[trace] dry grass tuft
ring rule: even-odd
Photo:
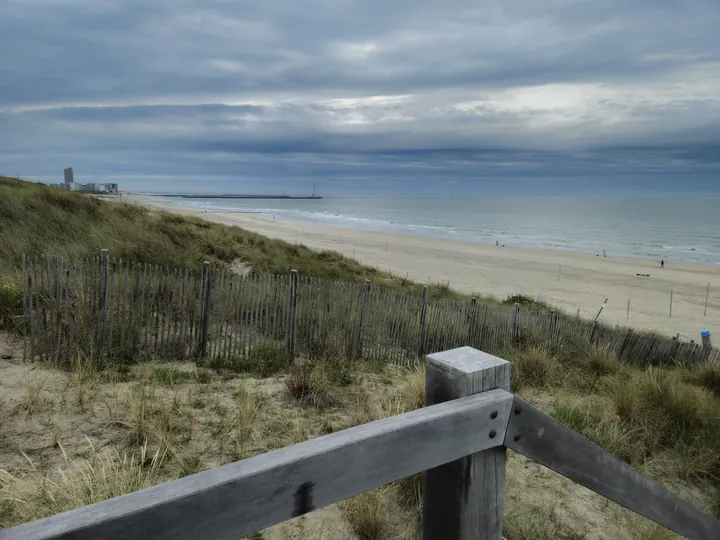
[[[293,398],[302,403],[310,405],[320,410],[324,409],[333,405],[336,401],[332,391],[332,382],[328,374],[327,370],[319,368],[317,364],[309,362],[296,362],[290,369],[285,379],[286,386]]]
[[[559,375],[559,362],[557,357],[550,348],[544,345],[533,345],[513,355],[512,356],[511,381],[511,387],[514,391],[518,391],[525,386],[544,387],[551,386]]]
[[[27,415],[31,416],[36,412],[41,409],[47,400],[47,397],[43,395],[49,386],[49,377],[47,374],[37,373],[31,370],[27,372],[24,381],[24,394],[21,406],[24,411]]]
[[[615,353],[605,346],[591,345],[586,352],[585,363],[591,374],[598,376],[612,375],[620,371],[621,365]]]
[[[720,398],[720,364],[703,363],[694,367],[687,377],[688,381],[703,387],[712,392],[716,397]]]
[[[554,509],[550,507],[542,507],[533,505],[519,508],[505,515],[503,525],[503,539],[508,540],[584,540],[589,533],[585,530],[576,530],[561,522],[556,515]]]
[[[406,412],[424,407],[426,399],[426,375],[425,366],[410,369],[408,374],[404,377],[405,382],[402,388],[401,395],[404,412]]]
[[[393,529],[388,508],[383,499],[388,488],[382,488],[363,493],[339,503],[340,509],[359,540],[384,540],[393,537]]]
[[[687,476],[696,476],[716,478],[720,477],[720,431],[717,427],[720,422],[720,401],[707,391],[682,381],[682,376],[676,371],[657,368],[650,368],[616,380],[612,396],[618,416],[635,429],[647,453],[654,454],[664,450],[673,450],[682,458]]]
[[[149,453],[146,445],[142,446],[138,452],[129,454],[110,451],[99,453],[88,439],[90,458],[77,463],[71,460],[60,445],[65,461],[54,476],[42,471],[25,455],[28,465],[27,469],[11,473],[6,470],[0,470],[0,494],[5,506],[1,526],[6,527],[41,517],[52,515],[119,496],[155,485],[164,480],[161,471],[165,456],[162,452]]]

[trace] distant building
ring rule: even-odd
[[[72,166],[64,169],[64,184],[57,184],[57,186],[70,191],[82,191],[99,192],[117,194],[119,191],[117,183],[94,183],[82,184],[74,182],[74,175]]]
[[[69,167],[64,169],[64,181],[66,185],[72,184],[74,183],[74,179],[73,168]],[[66,189],[71,189],[68,187],[66,187]]]

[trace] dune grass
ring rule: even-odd
[[[108,248],[111,256],[128,261],[178,268],[199,269],[206,260],[216,267],[227,268],[235,261],[243,262],[252,272],[282,274],[294,269],[307,276],[363,283],[368,278],[375,285],[388,287],[410,294],[420,295],[423,286],[362,264],[333,251],[314,251],[305,246],[268,238],[242,229],[128,204],[106,202],[95,197],[0,176],[0,324],[9,325],[9,321],[22,307],[21,284],[23,255],[49,254],[75,258],[94,257],[104,248]],[[432,287],[431,294],[439,298],[462,297],[448,286]]]
[[[394,367],[355,362],[333,351],[316,360],[300,359],[290,362],[283,344],[269,343],[254,347],[243,360],[208,359],[203,367],[178,365],[119,365],[98,373],[80,358],[65,367],[63,385],[55,384],[47,371],[28,372],[20,394],[13,403],[0,399],[4,429],[38,425],[45,450],[0,473],[0,525],[7,526],[119,494],[334,431],[422,407],[425,400],[425,372],[421,367],[397,374]],[[709,365],[644,369],[622,365],[612,351],[597,345],[559,345],[530,340],[499,354],[512,362],[512,390],[531,397],[542,392],[544,406],[554,417],[628,463],[658,477],[700,486],[707,499],[707,508],[720,512],[720,367]],[[359,282],[365,279],[412,294],[420,293],[421,286],[362,265],[333,252],[319,252],[238,229],[128,205],[103,202],[95,198],[0,177],[0,325],[10,326],[22,304],[20,281],[22,254],[48,252],[70,257],[96,256],[100,248],[107,247],[116,258],[183,268],[198,268],[204,259],[225,268],[238,259],[256,272],[286,273],[293,267],[310,276]],[[358,538],[410,538],[418,531],[423,486],[417,475],[342,503],[341,510]],[[565,523],[550,509],[532,506],[507,513],[505,538],[585,538],[586,531]],[[106,429],[87,446],[76,429]],[[446,285],[430,288],[443,297],[458,296]],[[61,415],[73,415],[67,427],[53,423]],[[21,450],[23,438],[13,431],[15,450]],[[47,454],[55,457],[54,470],[46,468]],[[110,446],[101,453],[93,445],[100,441]],[[507,299],[529,305],[531,298]],[[376,395],[368,395],[369,380]]]

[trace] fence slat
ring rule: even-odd
[[[28,342],[28,336],[32,333],[31,324],[28,319],[31,321],[32,312],[29,300],[29,292],[31,289],[31,283],[32,283],[29,272],[28,257],[23,253],[23,311],[23,362],[27,362]]]

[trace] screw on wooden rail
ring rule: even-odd
[[[520,440],[521,439],[521,435],[518,433],[514,435],[513,440],[516,442]]]
[[[522,407],[518,405],[518,406],[515,407],[514,412],[517,416],[518,415],[522,412]]]
[[[492,440],[493,437],[494,439],[497,434],[496,429],[495,431],[494,429],[489,432],[489,436]]]
[[[498,412],[497,410],[493,410],[490,415],[491,419],[493,419],[497,418],[498,414]]]

